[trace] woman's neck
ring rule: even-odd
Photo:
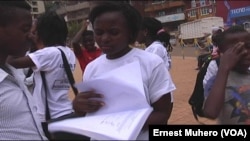
[[[153,43],[153,40],[147,40],[145,43],[146,47],[147,47]]]
[[[116,59],[121,57],[129,52],[132,48],[128,47],[126,48],[125,48],[118,53],[112,55],[108,55],[106,56],[108,60],[109,59]]]

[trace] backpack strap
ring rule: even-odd
[[[29,68],[27,74],[26,73],[26,78],[30,77],[32,75],[33,71],[31,68]]]
[[[48,97],[47,99],[48,95],[47,83],[46,80],[45,73],[46,72],[42,71],[40,73],[42,79],[43,87],[44,85],[45,95],[45,110],[46,114],[45,112],[46,121],[50,120],[51,118],[51,117],[48,104]]]
[[[74,86],[75,82],[72,72],[70,68],[70,66],[64,53],[59,47],[58,49],[60,50],[63,61],[64,68],[66,73],[72,89],[75,95],[75,97],[78,93],[78,91],[76,87]]]
[[[203,108],[204,98],[204,94],[203,81],[205,74],[206,76],[207,69],[209,65],[213,58],[209,57],[205,60],[204,59],[204,63],[201,68],[197,74],[195,83],[193,91],[188,101],[191,106],[192,112],[194,117],[199,123],[203,124],[205,124],[200,121],[199,122],[199,117],[205,117],[204,113],[203,112]],[[216,63],[219,64],[219,59],[218,60],[217,58]]]
[[[220,57],[219,57],[215,59],[217,66],[219,66],[220,62]]]
[[[195,112],[195,108],[193,107],[192,106],[192,111],[195,118],[198,122],[204,125],[206,124],[204,123],[200,121],[199,122],[198,116]],[[218,68],[219,67],[220,61],[220,57],[219,57],[213,60],[217,61],[216,62]],[[206,72],[209,65],[210,63],[213,59],[209,60],[211,61],[206,62],[205,66],[206,64],[205,68],[206,66],[206,71],[204,72]],[[205,73],[203,77],[203,80],[204,78],[206,74],[207,73]],[[205,117],[204,112],[202,116],[203,117]],[[204,98],[204,100],[205,100],[205,99]]]

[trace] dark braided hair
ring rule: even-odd
[[[172,52],[173,48],[171,44],[170,43],[170,34],[168,33],[164,30],[163,29],[162,23],[158,20],[154,18],[150,17],[144,17],[142,21],[141,28],[143,30],[147,29],[148,31],[148,35],[150,39],[154,41],[158,40],[163,43],[164,47],[166,48],[168,52]],[[160,31],[161,30],[163,31]]]
[[[86,30],[84,31],[83,31],[82,35],[81,35],[83,39],[86,35],[87,36],[92,35],[90,36],[94,35],[94,32],[91,30]]]

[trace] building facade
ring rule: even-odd
[[[187,21],[191,21],[204,18],[209,17],[215,16],[217,11],[216,3],[218,3],[214,0],[192,0],[188,2],[186,2],[187,6],[186,11],[185,9],[185,14]]]
[[[226,26],[230,26],[236,24],[241,25],[250,22],[250,1],[244,0],[196,0],[192,0],[186,3],[188,8],[185,11],[187,21],[191,21],[202,18],[215,16],[224,18],[223,19],[225,27]]]
[[[36,18],[41,14],[45,12],[45,6],[44,1],[39,0],[41,1],[35,0],[27,0],[27,1],[30,5],[31,6],[31,10],[32,18],[35,19]]]
[[[144,16],[154,17],[160,21],[161,21],[165,29],[166,30],[170,32],[179,30],[178,29],[178,25],[184,22],[185,22],[185,7],[186,3],[185,0],[177,0],[179,1],[173,0],[146,0],[148,1],[144,1]]]
[[[250,1],[248,0],[236,0],[238,1],[230,0],[225,0],[223,1],[217,1],[217,7],[216,5],[217,11],[216,16],[223,17],[225,24],[225,25],[230,26],[236,24],[241,25],[245,23],[250,22]]]
[[[89,14],[92,2],[90,1],[83,1],[77,0],[79,1],[66,0],[68,1],[61,1],[57,4],[58,6],[56,12],[60,15],[64,16],[67,22],[82,22],[82,20],[87,19],[88,15]]]
[[[222,17],[226,25],[239,24],[243,24],[250,21],[250,1],[243,0],[239,1],[229,0],[180,0],[149,0],[139,1],[127,0],[123,2],[128,2],[133,6],[140,12],[142,16],[154,17],[160,21],[161,21],[166,31],[171,33],[176,33],[178,37],[179,26],[180,24],[191,21],[208,17],[213,17],[215,16]],[[101,1],[91,1],[73,0],[75,1],[69,0],[62,1],[58,1],[57,13],[64,16],[68,23],[72,22],[72,21],[80,23],[85,19],[87,19],[90,11],[92,7],[99,3]]]

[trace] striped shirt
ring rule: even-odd
[[[24,75],[22,71],[14,68],[10,65],[6,65],[11,73],[7,73],[2,69],[0,67],[0,114],[1,112],[0,121],[0,140],[48,140],[44,135],[39,118],[37,117],[36,108],[32,96],[24,84]]]

